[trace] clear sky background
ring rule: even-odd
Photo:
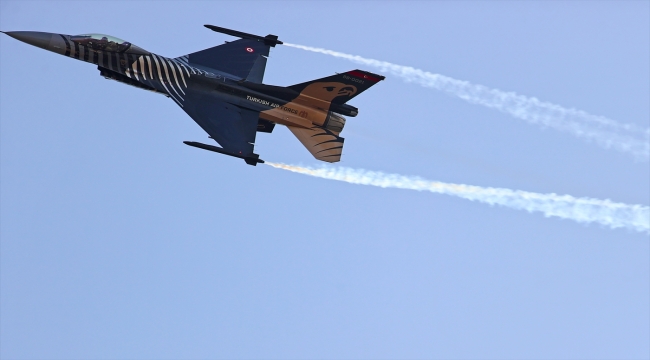
[[[265,166],[252,167],[237,159],[183,145],[184,140],[208,142],[207,136],[171,99],[101,78],[95,66],[42,50],[0,34],[0,248],[0,357],[5,358],[589,358],[650,358],[650,242],[647,234],[582,224],[430,193],[360,186],[303,176]],[[646,1],[446,2],[173,2],[0,1],[0,30],[29,30],[71,34],[106,33],[172,58],[234,39],[203,28],[206,23],[262,35],[271,33],[288,42],[330,49],[405,65],[517,93],[647,128],[650,122],[650,3]],[[422,177],[433,180],[598,198],[633,204],[650,205],[650,171],[648,162],[635,162],[631,156],[606,149],[564,133],[531,125],[502,113],[390,77],[351,102],[361,110],[358,117],[349,119],[343,134],[347,141],[341,165]],[[283,46],[272,49],[264,82],[285,86],[360,67],[347,61]],[[258,134],[256,149],[264,160],[312,166],[317,163],[286,128],[277,127],[273,134]]]

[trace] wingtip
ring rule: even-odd
[[[213,31],[245,39],[253,39],[257,40],[262,41],[268,46],[274,47],[279,44],[283,44],[281,41],[277,40],[279,38],[275,35],[270,34],[265,37],[260,36],[235,30],[229,29],[207,24],[203,26]]]

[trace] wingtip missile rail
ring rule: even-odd
[[[227,155],[238,158],[244,159],[247,164],[255,166],[259,163],[264,163],[264,160],[260,159],[258,154],[253,154],[243,155],[230,152],[224,149],[219,147],[198,142],[190,141],[184,141],[183,143],[190,146],[202,149],[219,153]]]
[[[277,45],[283,44],[283,42],[278,40],[278,36],[270,34],[264,37],[256,35],[238,31],[207,24],[206,23],[205,27],[211,30],[229,35],[246,39],[252,39],[260,41],[269,46],[274,47]]]

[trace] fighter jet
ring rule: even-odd
[[[253,151],[257,132],[271,133],[277,123],[286,126],[316,159],[327,162],[340,162],[344,140],[340,135],[346,121],[345,116],[355,117],[359,110],[347,102],[386,77],[361,70],[354,70],[286,87],[269,85],[262,83],[270,48],[284,43],[274,35],[260,36],[210,25],[204,25],[210,30],[241,38],[221,45],[175,58],[168,58],[145,50],[131,43],[111,36],[99,34],[68,35],[51,33],[22,31],[3,32],[11,37],[34,46],[76,59],[95,64],[102,77],[161,94],[170,98],[188,114],[221,147],[192,141],[183,141],[188,145],[243,159],[250,166],[265,162]]]

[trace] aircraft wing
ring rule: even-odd
[[[205,94],[187,94],[183,110],[217,142],[223,147],[224,153],[235,156],[244,158],[249,157],[258,157],[253,152],[259,115],[259,112],[241,108],[226,102],[216,99]]]
[[[283,43],[274,35],[268,35],[264,37],[209,25],[204,26],[216,32],[218,32],[242,38],[237,40],[179,57],[175,59],[188,64],[196,64],[225,72],[247,80],[253,83],[262,83],[268,56],[269,56],[270,48]]]

